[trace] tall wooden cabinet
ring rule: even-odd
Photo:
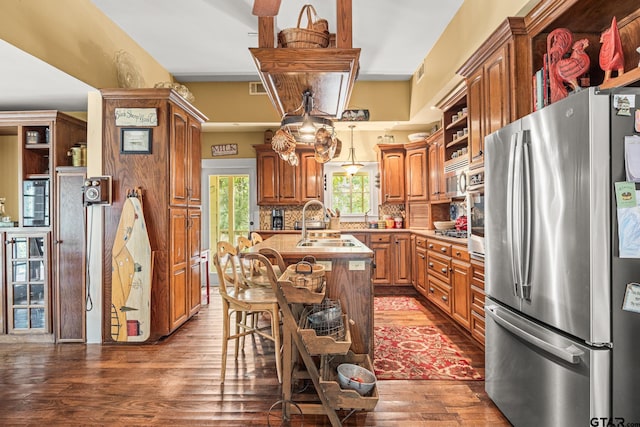
[[[428,184],[429,180],[428,153],[428,144],[424,141],[409,143],[404,146],[406,151],[405,158],[405,165],[406,199],[407,203],[416,202],[425,202],[429,200],[429,189]]]
[[[55,298],[56,304],[55,319],[57,342],[84,342],[86,337],[85,312],[86,306],[85,302],[86,290],[85,278],[86,264],[85,257],[87,241],[85,230],[85,208],[83,204],[83,187],[86,176],[86,167],[70,167],[56,167],[58,200],[55,211],[55,236],[54,247],[56,263],[54,281],[57,290]]]
[[[83,174],[84,168],[70,166],[71,160],[67,154],[71,147],[86,140],[86,122],[58,111],[12,111],[0,112],[0,134],[3,140],[0,155],[16,165],[16,173],[10,169],[0,182],[0,193],[7,198],[6,204],[15,208],[11,227],[3,227],[0,269],[0,339],[20,340],[46,342],[85,341],[84,295],[85,285],[83,262],[85,232],[81,190],[82,181],[77,179],[68,187],[67,175],[59,173],[62,168],[71,175]],[[46,195],[45,199],[35,194]],[[72,264],[75,268],[66,268]]]
[[[127,191],[139,187],[143,194],[142,203],[153,256],[153,269],[151,295],[151,328],[149,340],[156,340],[173,332],[200,309],[201,191],[201,125],[207,118],[173,90],[169,89],[102,89],[103,151],[103,174],[113,176],[112,204],[104,208],[104,273],[103,341],[110,341],[111,261],[111,250]],[[150,153],[126,153],[121,151],[121,129],[132,126],[128,124],[116,124],[116,108],[134,112],[155,112],[158,124],[140,124],[136,129],[151,129]]]
[[[530,48],[524,18],[509,17],[505,20],[457,72],[466,78],[467,89],[470,163],[471,169],[484,163],[484,137],[516,119],[526,115],[530,110],[531,95]]]

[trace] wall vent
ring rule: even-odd
[[[424,66],[424,61],[420,66],[416,72],[416,82],[419,82],[423,76],[425,71]]]
[[[267,94],[267,92],[264,86],[261,82],[249,82],[249,91],[250,95],[263,95]]]

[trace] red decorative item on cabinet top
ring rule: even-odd
[[[612,71],[617,71],[617,77],[621,76],[624,72],[624,56],[615,15],[612,19],[611,27],[604,31],[601,36],[600,41],[602,44],[599,57],[599,62],[600,66],[605,72],[604,82],[608,81],[611,77]]]

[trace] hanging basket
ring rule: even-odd
[[[303,6],[299,14],[296,28],[290,28],[281,30],[278,35],[278,40],[281,47],[286,48],[325,48],[329,45],[330,35],[328,29],[328,22],[324,19],[319,19],[313,5],[308,4]],[[306,12],[307,22],[306,28],[301,28],[302,15]]]

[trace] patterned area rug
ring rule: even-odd
[[[482,380],[483,378],[471,365],[469,360],[461,356],[460,351],[455,345],[434,326],[401,327],[391,326],[380,326],[375,328],[374,370],[379,380],[405,379],[420,380]]]
[[[374,297],[374,311],[420,311],[420,305],[415,298],[411,297],[392,297]]]

